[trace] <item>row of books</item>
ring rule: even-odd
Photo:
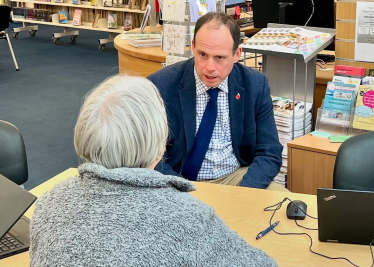
[[[92,24],[92,27],[97,28],[99,19],[103,18],[107,18],[111,21],[117,21],[117,28],[121,28],[125,30],[125,31],[140,27],[144,16],[145,15],[141,13],[123,12],[117,11],[103,10],[78,8],[82,10],[82,20],[84,25]],[[40,8],[48,9],[53,11],[53,13],[57,13],[60,11],[68,11],[67,21],[73,21],[74,14],[76,7],[71,7],[73,6],[67,7],[53,6],[38,4],[35,7]],[[110,19],[109,14],[113,15]]]
[[[37,9],[27,8],[13,8],[13,19],[23,19],[40,21],[49,22],[51,21],[51,16],[52,14],[50,10]]]
[[[287,161],[288,157],[287,152],[287,144],[292,140],[302,136],[307,133],[311,132],[312,120],[312,116],[311,111],[312,107],[312,103],[289,99],[284,97],[272,96],[273,106],[274,115],[279,138],[280,143],[283,145],[282,158],[282,166],[280,171],[273,181],[286,187],[287,179]]]
[[[72,23],[73,25],[77,26],[82,25],[82,10],[80,9],[75,9],[74,12]],[[60,11],[58,12],[59,18],[59,22],[60,24],[64,24],[68,23],[68,12],[66,11]]]
[[[52,14],[58,14],[59,23],[62,24],[72,23],[72,24],[77,26],[79,25],[91,23],[94,28],[98,28],[98,22],[100,18],[108,18],[107,28],[112,29],[117,29],[118,27],[123,25],[123,29],[127,31],[140,26],[140,24],[144,15],[137,13],[131,13],[117,12],[111,13],[107,11],[103,11],[73,8],[69,7],[68,10],[58,10],[62,8],[55,6],[51,7],[51,9],[47,9],[48,5],[37,5],[40,7],[44,7],[44,9],[40,8],[13,8],[13,19],[17,20],[18,19],[34,20],[48,22],[52,22]]]
[[[104,1],[100,4],[105,7],[122,7],[132,9],[136,9],[145,10],[146,5],[148,0],[102,0]],[[96,6],[98,5],[97,0],[86,1],[76,0],[52,0],[54,1],[48,0],[34,0],[32,1],[39,2],[44,2],[65,3],[70,3],[78,5],[86,3],[93,5],[91,6]]]
[[[72,21],[72,24],[76,26],[82,25],[82,10],[80,9],[75,9]],[[110,14],[109,12],[108,17],[108,21],[107,28],[110,29],[117,29],[117,23],[118,19],[117,18],[117,14]],[[68,12],[66,11],[60,11],[58,12],[59,18],[59,22],[60,24],[64,24],[68,23]],[[101,17],[100,14],[97,14],[94,21],[92,26],[95,28],[98,27],[98,21]]]

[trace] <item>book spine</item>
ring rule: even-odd
[[[361,67],[345,66],[341,65],[337,65],[335,68],[335,74],[341,75],[352,76],[362,77],[366,75],[365,74],[366,69]]]

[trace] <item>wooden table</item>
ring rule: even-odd
[[[204,183],[195,183],[197,191],[190,193],[202,201],[214,207],[217,213],[226,223],[231,228],[244,238],[248,243],[265,251],[275,259],[281,267],[306,266],[352,266],[344,261],[338,260],[331,260],[312,254],[309,250],[310,242],[308,236],[281,236],[272,232],[268,233],[265,237],[259,240],[255,240],[256,235],[267,227],[271,216],[271,212],[264,212],[263,208],[277,203],[284,199],[286,196],[293,200],[302,200],[308,204],[308,213],[313,216],[317,216],[316,197],[311,195],[297,194],[293,193],[229,186]],[[275,229],[280,232],[307,232],[313,237],[313,249],[318,252],[326,254],[333,257],[343,256],[348,258],[356,264],[363,266],[370,266],[371,262],[371,258],[369,246],[328,243],[318,242],[318,232],[305,230],[296,226],[294,221],[286,219],[285,210],[287,203],[285,203],[281,209],[275,214],[274,221],[279,220],[280,224]],[[38,196],[49,190],[57,183],[67,178],[77,174],[77,169],[69,169],[30,191]],[[18,267],[29,266],[29,253],[27,252],[1,260],[0,261],[0,267]],[[299,224],[313,228],[317,228],[317,221],[309,218]],[[33,206],[25,213],[29,217],[32,215],[34,207]]]
[[[312,134],[307,134],[288,143],[288,188],[291,192],[310,194],[317,194],[317,188],[333,188],[333,174],[336,157],[336,155],[341,143],[330,143],[328,138],[323,138],[310,135]]]

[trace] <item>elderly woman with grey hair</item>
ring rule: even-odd
[[[250,246],[239,236],[227,227],[223,221],[216,215],[213,209],[187,193],[195,189],[194,184],[180,177],[167,176],[153,170],[165,151],[168,133],[167,118],[163,102],[156,87],[145,78],[124,76],[115,76],[103,82],[88,95],[81,109],[75,129],[74,143],[77,154],[88,162],[79,166],[79,176],[70,178],[58,184],[38,200],[30,226],[31,240],[30,254],[32,266],[38,267],[51,266],[123,266],[129,267],[142,266],[169,267],[204,266],[276,266],[276,262],[261,250]]]

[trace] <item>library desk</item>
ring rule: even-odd
[[[253,246],[257,247],[262,249],[276,260],[280,267],[307,266],[352,266],[341,260],[331,260],[312,254],[309,250],[310,242],[308,236],[301,236],[291,235],[283,236],[270,232],[260,240],[255,239],[256,235],[267,227],[272,213],[263,211],[264,208],[277,203],[288,197],[292,200],[301,200],[307,203],[308,207],[308,213],[312,216],[317,216],[316,196],[286,192],[246,188],[205,183],[195,183],[197,190],[191,193],[191,194],[216,209],[216,213],[220,216],[231,229],[235,231]],[[317,231],[305,230],[296,226],[294,220],[288,220],[285,213],[287,201],[275,215],[273,221],[281,221],[275,230],[283,233],[290,232],[307,232],[313,237],[313,250],[327,255],[333,257],[343,256],[348,258],[356,264],[362,266],[370,266],[371,262],[371,258],[369,246],[328,243],[319,242]],[[49,190],[57,183],[67,178],[77,174],[77,170],[72,168],[65,171],[35,188],[30,191],[37,196],[39,196]],[[0,260],[0,267],[18,267],[29,266],[29,252],[25,252],[11,257]],[[317,228],[317,221],[309,218],[307,218],[299,224],[312,228]],[[25,213],[28,217],[32,216],[34,205]]]
[[[310,135],[312,134],[307,134],[288,143],[288,188],[291,192],[298,193],[312,194],[317,195],[317,188],[333,188],[333,174],[336,155],[341,143],[330,143],[328,138],[323,138]]]

